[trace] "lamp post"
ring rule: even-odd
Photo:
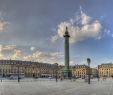
[[[26,77],[26,68],[25,66],[24,73],[25,79]]]
[[[88,68],[88,84],[90,84],[90,67],[91,59],[89,58],[87,58]]]
[[[84,75],[83,76],[84,80],[85,78],[85,69],[82,70]]]
[[[20,82],[20,79],[19,72],[20,74],[19,69],[19,61],[17,65],[18,71],[18,82]]]
[[[35,73],[34,75],[35,71],[34,73],[34,66],[33,69],[33,73],[32,77],[35,78]]]
[[[99,76],[100,78],[99,73],[99,67],[98,65],[97,76],[99,82]]]
[[[58,63],[55,63],[55,72],[56,76],[55,74],[56,83],[58,80],[58,74],[57,76],[58,70]]]

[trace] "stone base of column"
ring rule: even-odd
[[[71,70],[64,70],[63,75],[64,73],[64,79],[71,79],[72,75],[72,74]]]

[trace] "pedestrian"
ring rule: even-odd
[[[97,77],[99,82],[99,75]]]
[[[74,82],[76,80],[76,76],[74,74],[73,79]]]
[[[103,82],[104,80],[104,75],[103,77]]]
[[[113,76],[112,74],[112,78],[113,80]]]
[[[56,83],[58,80],[57,75],[55,78],[56,78]]]
[[[60,77],[60,80],[63,81],[63,79],[64,78]]]

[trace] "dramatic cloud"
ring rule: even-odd
[[[14,52],[14,53],[11,57],[11,59],[15,60],[20,59],[21,59],[22,55],[22,54],[21,50],[19,50],[15,49]]]
[[[17,48],[16,47],[15,45],[0,45],[0,59],[6,59],[6,56],[4,56],[4,51],[12,51]]]
[[[0,47],[0,59],[3,59],[4,57],[2,53],[2,49],[3,51],[2,46],[1,44]]]
[[[9,59],[18,60],[23,59],[21,58],[25,55],[23,55],[21,50],[19,49],[18,48],[16,45],[0,45],[0,59]]]
[[[27,56],[23,50],[23,48],[20,48],[15,45],[0,45],[0,59],[5,59],[20,60],[31,61],[35,61],[47,63],[51,63],[52,64],[57,63],[61,65],[62,64],[64,64],[63,59],[64,61],[64,55],[60,52],[49,52],[41,51],[37,50],[39,51],[34,51],[35,49],[34,45],[33,47],[32,45],[29,50]],[[34,52],[30,52],[31,51],[32,51]]]
[[[2,52],[6,50],[12,50],[16,49],[16,45],[0,45],[0,52]]]
[[[61,22],[58,26],[57,35],[53,36],[51,39],[52,42],[56,42],[54,41],[61,37],[62,38],[64,34],[66,27],[66,26],[68,27],[68,31],[69,31],[71,38],[70,36],[70,41],[71,43],[84,40],[84,39],[89,38],[97,38],[99,36],[99,32],[100,32],[102,27],[101,23],[97,20],[93,20],[93,18],[92,18],[86,14],[81,10],[79,14],[78,14],[73,18],[72,18],[68,21]]]
[[[36,52],[29,55],[23,57],[24,60],[32,61],[36,61],[48,63],[54,64],[52,63],[60,63],[60,65],[63,58],[63,54],[59,52],[55,52],[49,53],[48,52],[36,51]]]

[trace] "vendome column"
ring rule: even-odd
[[[71,72],[70,74],[69,63],[69,39],[70,35],[69,34],[67,26],[66,29],[64,36],[65,40],[64,50],[65,54],[64,53],[65,57],[65,61],[64,72],[64,77],[65,79],[69,79],[70,77]]]

